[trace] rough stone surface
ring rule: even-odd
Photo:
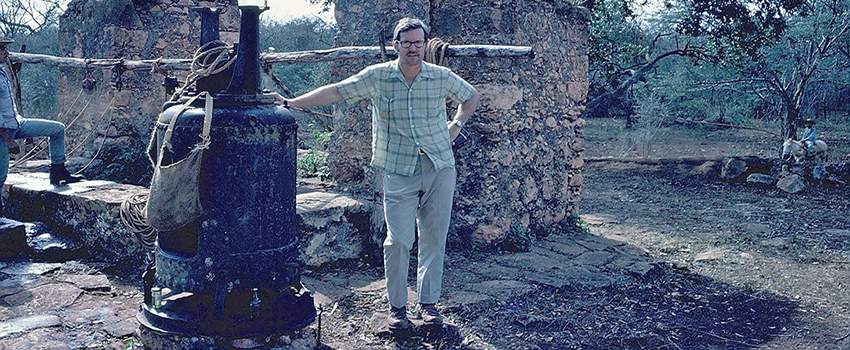
[[[15,309],[18,314],[33,313],[44,313],[49,312],[66,307],[73,304],[83,291],[80,289],[71,285],[63,283],[56,283],[37,286],[31,289],[19,292],[2,298],[5,303]]]
[[[790,175],[779,179],[775,186],[786,192],[793,194],[802,191],[806,186],[803,178],[798,175]]]
[[[16,333],[26,332],[38,328],[58,326],[62,324],[58,316],[50,315],[37,315],[35,316],[28,316],[14,319],[2,322],[0,322],[0,339]]]
[[[10,219],[0,217],[0,242],[4,242],[0,247],[0,258],[6,258],[20,255],[27,247],[25,227],[23,223]]]
[[[61,267],[61,263],[39,263],[24,262],[12,264],[5,268],[0,272],[10,275],[42,275],[56,270]]]
[[[111,287],[109,280],[105,275],[64,275],[57,278],[58,280],[70,283],[86,291],[109,291]]]
[[[96,69],[92,70],[60,68],[57,105],[62,107],[65,122],[81,113],[79,120],[67,132],[69,140],[87,140],[81,151],[81,155],[91,158],[103,144],[97,159],[85,173],[88,178],[107,178],[118,181],[138,184],[147,182],[151,174],[151,167],[144,152],[152,129],[152,122],[159,113],[166,98],[162,84],[163,75],[147,71],[130,71],[117,74],[110,69]],[[184,0],[177,2],[170,0],[136,1],[126,0],[108,0],[100,1],[72,0],[59,21],[59,56],[82,58],[122,58],[134,60],[165,58],[190,58],[198,47],[200,38],[200,16],[189,9],[196,6],[224,8],[221,19],[222,40],[232,43],[238,28],[237,0]],[[98,81],[95,91],[81,94],[81,81],[89,75]],[[121,89],[116,89],[116,78],[120,76]],[[187,72],[175,73],[182,81]],[[112,120],[111,125],[102,119]]]
[[[10,174],[4,185],[4,192],[8,193],[7,207],[11,217],[30,222],[36,221],[43,222],[52,232],[67,232],[80,239],[91,257],[107,262],[123,264],[129,266],[142,266],[145,250],[136,237],[127,230],[120,218],[119,211],[121,204],[129,195],[147,193],[143,187],[114,183],[106,181],[85,181],[62,187],[54,187],[48,183],[46,173],[29,173],[25,174]]]
[[[301,244],[302,259],[310,266],[316,266],[340,260],[361,258],[365,255],[380,256],[379,250],[381,246],[379,234],[384,231],[382,216],[370,202],[359,200],[345,194],[322,191],[308,184],[299,186],[296,201],[297,226]],[[379,214],[379,218],[372,217]]]
[[[721,179],[729,181],[733,181],[742,180],[742,176],[747,172],[747,164],[742,160],[734,158],[729,158],[724,160],[720,175]]]
[[[763,187],[772,186],[778,181],[773,177],[769,175],[757,173],[753,173],[748,176],[746,180],[747,184],[752,184],[758,186],[765,186]]]
[[[334,46],[363,45],[376,43],[376,33],[384,32],[384,40],[389,43],[393,25],[399,18],[412,15],[421,18],[432,26],[431,37],[438,37],[452,44],[530,45],[536,54],[535,59],[511,59],[449,58],[445,65],[469,81],[483,94],[481,105],[467,127],[472,133],[470,145],[457,151],[458,188],[453,213],[450,244],[463,242],[478,231],[488,244],[498,243],[498,233],[507,231],[497,220],[507,220],[532,233],[558,231],[570,223],[567,216],[576,211],[581,183],[580,172],[584,162],[580,155],[583,150],[581,114],[588,87],[587,70],[588,13],[566,3],[537,0],[517,4],[492,0],[377,2],[335,1],[335,13],[339,29]],[[371,135],[369,101],[353,105],[341,105],[334,111],[334,132],[329,160],[332,175],[337,181],[354,182],[372,192],[380,192],[380,176],[368,167],[371,151]],[[377,61],[341,61],[332,65],[331,80],[338,81]]]
[[[47,182],[45,173],[10,174],[4,186],[10,214],[21,220],[43,222],[34,232],[45,230],[56,232],[67,232],[80,240],[89,256],[103,262],[138,268],[142,266],[146,250],[132,233],[127,230],[120,218],[119,211],[121,203],[130,195],[147,193],[147,189],[139,186],[117,184],[106,181],[85,181],[56,189]],[[348,194],[329,192],[319,183],[303,182],[298,185],[296,201],[297,228],[301,242],[302,257],[309,266],[317,266],[341,260],[361,258],[365,256],[380,259],[380,250],[385,228],[381,209],[370,202],[355,198]],[[36,265],[28,267],[7,267],[9,274],[19,274],[14,271],[48,266],[58,268],[62,264]],[[34,272],[21,270],[21,274]]]

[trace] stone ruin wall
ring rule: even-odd
[[[335,15],[340,29],[334,46],[376,45],[381,28],[390,42],[395,21],[405,16],[417,16],[432,26],[432,37],[438,37],[451,44],[531,45],[536,55],[534,59],[506,59],[448,58],[446,65],[475,86],[482,94],[482,103],[467,127],[473,132],[472,142],[457,153],[458,181],[450,242],[466,236],[478,244],[488,245],[503,238],[512,225],[519,225],[528,232],[544,234],[562,231],[572,225],[571,216],[578,211],[582,181],[583,149],[582,128],[585,122],[580,117],[588,90],[587,24],[589,19],[586,11],[559,1],[534,0],[517,2],[461,0],[448,0],[365,3],[351,0],[336,1]],[[353,106],[340,104],[335,111],[335,132],[329,157],[332,175],[339,180],[355,182],[376,194],[381,190],[380,176],[368,167],[371,141],[369,101]],[[377,61],[345,62],[332,64],[332,81],[338,81]]]
[[[517,2],[457,0],[363,2],[358,0],[336,0],[335,14],[339,30],[334,46],[376,46],[382,29],[388,44],[397,19],[413,15],[432,25],[432,35],[453,44],[531,45],[537,56],[533,59],[501,59],[449,58],[446,65],[473,84],[483,95],[482,103],[468,127],[473,133],[472,142],[458,153],[458,189],[451,237],[467,237],[484,244],[501,239],[514,223],[533,233],[552,233],[570,225],[570,216],[578,210],[583,150],[581,113],[588,88],[586,47],[588,38],[587,13],[562,1],[537,0]],[[196,6],[227,7],[221,19],[222,39],[230,43],[238,40],[238,11],[235,0],[156,0],[152,1],[112,0],[97,1],[72,0],[60,23],[60,55],[74,57],[144,59],[188,57],[197,49],[200,21],[189,9]],[[62,69],[60,75],[58,104],[65,115],[59,119],[68,122],[90,103],[69,133],[69,153],[82,138],[87,144],[71,156],[93,157],[103,140],[107,141],[87,176],[146,184],[151,169],[144,153],[152,127],[165,99],[162,75],[143,71],[123,72],[121,90],[116,92],[110,83],[112,72],[108,69],[90,71],[98,83],[96,92],[80,94],[82,81],[89,72],[78,69]],[[379,202],[381,176],[369,167],[371,136],[369,101],[355,105],[337,104],[334,114],[334,132],[329,158],[332,176],[344,185],[365,190]],[[335,61],[331,66],[332,82],[340,80],[377,61],[373,60]],[[114,93],[115,99],[104,118],[100,117]],[[113,124],[104,132],[105,126],[114,115]]]
[[[88,70],[60,69],[57,104],[61,114],[58,119],[67,124],[79,114],[79,119],[68,130],[68,156],[94,157],[103,144],[96,160],[85,174],[91,178],[106,178],[120,182],[127,182],[147,185],[152,170],[145,152],[153,126],[166,98],[163,84],[163,75],[146,71],[129,71],[121,73],[121,90],[114,89],[111,69]],[[60,20],[59,55],[78,58],[124,58],[130,60],[165,58],[190,58],[199,45],[200,19],[196,12],[189,10],[193,7],[224,7],[221,17],[221,39],[229,43],[238,41],[239,14],[236,0],[199,1],[195,0],[154,0],[148,1],[114,0],[91,1],[85,0],[72,0]],[[81,91],[82,82],[89,73],[97,82],[96,90],[90,93]],[[186,72],[175,72],[181,81],[185,78]],[[77,152],[70,153],[80,142],[84,143]]]

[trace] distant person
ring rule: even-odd
[[[67,183],[81,182],[82,177],[72,176],[65,167],[66,158],[65,151],[65,125],[59,122],[42,119],[32,119],[24,118],[18,115],[12,92],[11,82],[7,72],[2,68],[9,56],[7,46],[15,41],[13,39],[0,37],[0,137],[3,141],[0,145],[0,187],[5,182],[9,169],[10,153],[15,154],[21,152],[15,139],[20,139],[44,136],[49,137],[49,154],[51,162],[50,173],[50,183],[56,186]],[[0,216],[3,216],[3,208],[2,197],[0,197]]]
[[[287,107],[307,107],[324,105],[343,100],[351,104],[368,98],[372,103],[372,166],[384,170],[383,191],[384,209],[388,232],[383,251],[388,297],[391,307],[387,322],[391,330],[406,329],[412,326],[406,315],[407,293],[407,281],[410,253],[418,228],[419,244],[417,276],[417,289],[422,317],[425,324],[442,325],[442,318],[435,304],[440,297],[446,241],[456,183],[455,159],[451,145],[478,105],[480,95],[470,84],[447,68],[423,62],[427,45],[429,28],[419,19],[404,18],[397,23],[393,35],[393,46],[400,56],[397,60],[367,67],[357,74],[338,83],[324,86],[293,99],[286,99],[274,92],[276,103]],[[447,123],[446,97],[461,103],[453,119]]]
[[[817,140],[818,135],[815,126],[816,122],[812,119],[806,119],[804,123],[805,127],[802,139],[801,140],[805,146],[807,156],[811,155],[810,153],[814,146]]]

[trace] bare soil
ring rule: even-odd
[[[576,283],[556,287],[542,283],[533,285],[533,292],[511,295],[461,308],[443,306],[444,313],[452,325],[439,332],[419,331],[404,335],[375,333],[370,316],[387,308],[381,292],[356,293],[339,301],[323,326],[326,349],[809,349],[850,349],[850,281],[850,188],[816,185],[798,194],[722,182],[674,165],[648,165],[617,161],[596,161],[585,164],[581,208],[583,233],[563,233],[538,239],[532,246],[539,247],[571,235],[614,237],[646,253],[662,267],[643,276],[623,276],[611,271],[597,272],[618,281],[598,288]],[[769,134],[731,129],[697,129],[677,126],[661,129],[649,155],[657,158],[744,156],[777,157],[781,142]],[[626,135],[619,120],[589,120],[584,132],[587,158],[637,156],[636,151],[623,152]],[[511,252],[482,252],[451,251],[445,280],[459,280],[457,266],[485,265],[494,259],[510,259]],[[845,134],[825,134],[833,160],[850,161],[850,142]],[[447,282],[444,291],[450,294],[458,288],[458,283]],[[345,269],[315,272],[346,274]],[[369,271],[360,266],[349,273]],[[381,278],[379,267],[371,278]]]

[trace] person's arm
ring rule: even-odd
[[[270,94],[275,98],[275,104],[290,107],[298,107],[302,108],[307,107],[321,106],[341,101],[342,97],[335,84],[333,84],[324,86],[292,99],[287,99],[278,93],[275,92]]]
[[[460,132],[461,126],[458,125],[458,121],[465,125],[472,115],[478,106],[480,98],[478,91],[473,88],[472,96],[460,105],[455,116],[448,124],[450,135],[450,140],[454,141]]]

